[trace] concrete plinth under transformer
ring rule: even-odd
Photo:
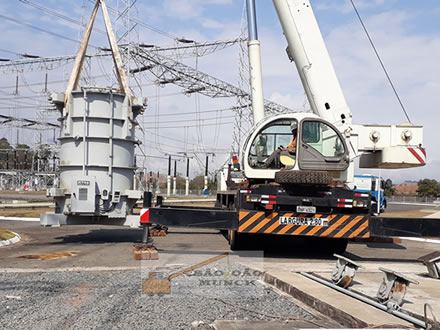
[[[139,228],[139,215],[128,215],[122,218],[113,218],[94,216],[87,216],[69,215],[59,214],[52,212],[49,212],[41,214],[40,219],[40,226],[50,226],[54,227],[68,225],[83,225],[88,224],[93,225],[110,225],[127,226],[133,228]]]

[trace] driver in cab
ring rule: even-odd
[[[297,123],[293,122],[290,126],[291,131],[293,136],[293,138],[289,145],[285,148],[281,146],[277,149],[273,151],[271,155],[264,161],[263,168],[281,168],[280,158],[280,154],[284,151],[287,151],[290,155],[294,156],[296,155],[296,151],[297,129]]]

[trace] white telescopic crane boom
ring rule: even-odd
[[[288,51],[290,59],[295,62],[299,74],[312,110],[316,114],[321,118],[335,125],[340,131],[344,131],[351,123],[351,113],[344,96],[314,14],[308,0],[273,0],[274,5],[288,43]]]
[[[255,0],[246,0],[247,8],[248,32],[249,33],[248,48],[250,82],[251,94],[251,98],[253,113],[254,125],[264,119],[264,102],[262,78],[261,58],[260,49],[260,42],[258,38],[256,22],[256,17]]]
[[[344,135],[350,148],[350,157],[351,161],[360,156],[359,166],[365,168],[404,168],[422,166],[426,164],[426,153],[423,147],[423,127],[408,123],[397,125],[353,125],[351,112],[347,104],[329,55],[309,0],[273,0],[283,30],[288,43],[288,55],[295,64],[313,112],[321,118],[337,127]],[[353,171],[353,161],[346,175],[346,181],[352,181]]]

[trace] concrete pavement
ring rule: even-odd
[[[139,261],[133,260],[132,245],[141,240],[141,231],[119,227],[101,226],[79,226],[48,228],[40,227],[38,223],[30,222],[0,221],[0,225],[22,235],[22,241],[12,246],[0,248],[0,272],[46,272],[50,271],[63,272],[131,271],[141,270],[143,266]],[[418,314],[422,313],[424,302],[429,302],[440,320],[440,281],[426,277],[426,268],[415,260],[421,256],[439,249],[439,244],[404,240],[400,243],[369,243],[351,242],[345,255],[365,266],[356,276],[353,289],[370,296],[375,296],[383,274],[377,269],[381,266],[404,273],[420,282],[418,286],[413,285],[409,287],[404,308]],[[241,262],[254,269],[261,269],[272,274],[296,279],[296,284],[300,281],[299,286],[306,291],[315,292],[320,291],[304,284],[311,280],[301,279],[294,273],[302,271],[313,272],[330,279],[336,260],[328,255],[319,255],[309,254],[303,243],[277,240],[278,244],[260,239],[249,246],[253,253],[260,253],[261,258],[242,258]],[[225,237],[216,230],[195,230],[171,228],[168,237],[155,237],[155,244],[159,250],[162,263],[189,265],[229,250]],[[21,257],[28,255],[59,252],[63,251],[77,251],[75,256],[50,260],[26,259]],[[352,306],[344,301],[348,298],[341,298],[340,294],[327,291],[325,295],[331,303]],[[370,311],[369,316],[384,313],[377,311]],[[269,246],[265,251],[260,250],[262,245]],[[375,324],[382,322],[379,317]],[[356,313],[350,310],[346,313]]]

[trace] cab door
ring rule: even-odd
[[[306,170],[339,171],[343,171],[348,168],[349,164],[348,148],[342,135],[334,126],[329,123],[319,119],[304,119],[301,123],[299,132],[298,159],[299,169]]]

